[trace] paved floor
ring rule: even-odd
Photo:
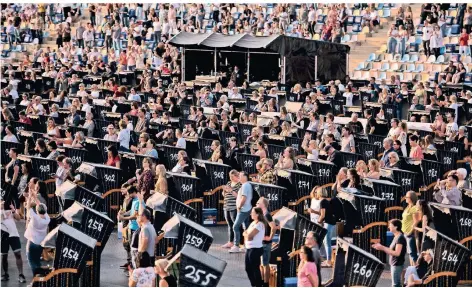
[[[227,240],[227,230],[225,226],[210,227],[214,238],[214,241],[209,253],[227,262],[227,266],[224,274],[218,285],[222,287],[249,287],[250,285],[244,269],[244,253],[229,254],[226,249],[220,248]],[[101,272],[101,286],[116,287],[128,286],[128,280],[119,268],[120,265],[124,263],[126,256],[125,252],[122,247],[121,240],[117,239],[116,230],[111,236],[102,255]],[[22,250],[23,264],[27,283],[23,284],[18,283],[17,279],[18,275],[13,254],[9,254],[9,267],[10,281],[1,283],[1,287],[25,287],[31,280],[33,276],[26,260],[24,239],[22,236]],[[391,286],[391,280],[389,271],[385,271],[382,276],[377,286],[384,287]],[[324,280],[331,278],[331,269],[323,268],[322,273]],[[24,234],[24,223],[18,223],[18,228],[21,236]]]

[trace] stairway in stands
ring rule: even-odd
[[[378,29],[378,33],[373,32],[371,33],[372,37],[367,37],[365,42],[361,42],[360,44],[352,43],[348,43],[351,48],[349,62],[349,74],[351,75],[353,69],[357,67],[359,63],[366,61],[371,53],[374,53],[382,47],[382,45],[386,45],[388,40],[387,33],[391,23],[394,23],[398,8],[397,9],[393,9],[391,15],[393,16],[389,19],[383,17],[381,23],[382,28]],[[411,6],[414,18],[415,20],[420,14],[421,8],[421,4],[412,4]],[[403,3],[403,7],[405,8],[408,6]]]

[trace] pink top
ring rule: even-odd
[[[298,281],[297,286],[300,287],[313,287],[308,277],[308,275],[312,275],[314,278],[317,274],[317,268],[315,263],[313,262],[307,262],[302,266],[304,267],[299,268],[298,275]]]
[[[424,159],[424,154],[423,156],[422,150],[420,146],[416,146],[416,147],[411,149],[410,154],[410,158],[419,159]]]

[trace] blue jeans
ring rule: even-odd
[[[396,47],[397,43],[397,40],[395,38],[391,37],[390,37],[388,41],[388,53],[391,54],[395,54]]]
[[[403,269],[403,265],[401,266],[391,266],[392,282],[392,287],[402,287],[401,278],[402,271]]]
[[[407,243],[407,250],[411,259],[416,263],[418,256],[416,242],[414,235],[409,236],[411,237],[405,236]]]
[[[225,219],[227,223],[228,227],[228,230],[229,242],[232,242],[234,238],[234,233],[233,226],[237,216],[237,210],[233,210],[229,211],[225,209],[224,212]]]
[[[406,39],[404,38],[402,38],[401,42],[400,40],[399,49],[399,53],[401,56],[402,58],[404,54],[405,54],[406,48]]]
[[[332,247],[331,243],[332,237],[334,231],[335,225],[327,224],[329,223],[324,223],[324,228],[327,229],[327,233],[325,239],[325,243],[324,243],[327,256],[326,254],[326,256],[327,260],[331,261]]]
[[[234,234],[234,245],[239,246],[240,242],[241,235],[241,231],[240,228],[243,223],[245,224],[245,228],[246,230],[249,225],[249,221],[250,211],[246,212],[243,212],[239,211],[234,222],[233,228]]]
[[[28,263],[34,275],[36,274],[37,270],[41,268],[41,262],[40,260],[43,249],[43,247],[34,243],[29,240],[28,241],[26,247],[26,254]]]

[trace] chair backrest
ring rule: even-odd
[[[388,63],[383,63],[382,66],[381,70],[382,68],[382,70],[386,70],[390,68],[390,64]]]
[[[424,65],[422,64],[418,64],[416,68],[416,71],[424,71]]]
[[[403,55],[402,61],[406,61],[405,62],[410,60],[410,55],[408,54],[404,54],[406,55]]]
[[[410,71],[414,71],[415,69],[415,65],[413,64],[409,64],[407,70]]]
[[[445,62],[444,55],[439,55],[435,62],[438,63],[444,63]]]
[[[456,24],[455,24],[451,26],[451,29],[450,34],[452,35],[456,35],[460,34],[460,25]]]
[[[436,58],[435,55],[430,55],[426,62],[428,63],[432,63],[435,62]]]
[[[391,64],[393,65],[390,67],[390,70],[398,70],[399,68],[399,64],[396,62]]]
[[[376,56],[376,54],[375,53],[371,53],[369,56],[368,60],[366,61],[371,61],[375,60]]]
[[[393,55],[391,54],[387,54],[384,59],[386,61],[392,61],[393,59]]]

